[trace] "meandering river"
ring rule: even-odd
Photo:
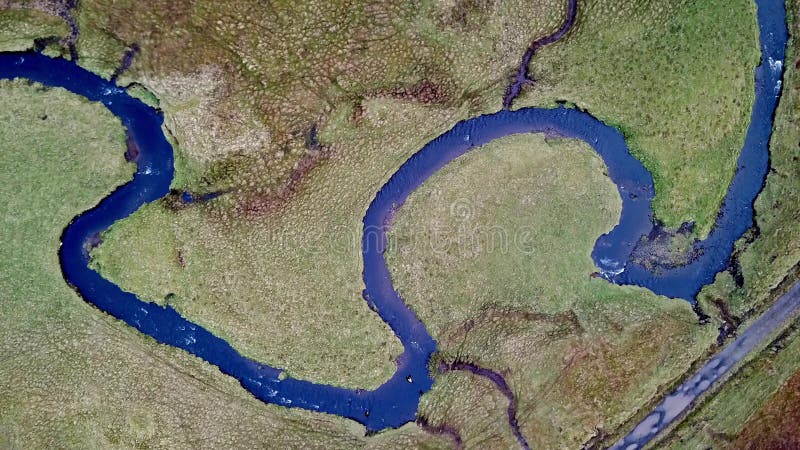
[[[373,431],[398,426],[415,419],[420,396],[431,388],[433,382],[426,363],[437,348],[434,338],[394,289],[384,257],[387,230],[393,213],[402,206],[406,198],[436,171],[463,154],[499,138],[518,133],[539,133],[583,140],[592,147],[604,161],[622,200],[622,210],[618,225],[598,238],[591,256],[603,276],[613,283],[641,285],[658,294],[694,301],[695,294],[727,265],[735,241],[753,224],[753,202],[763,186],[768,167],[768,146],[780,89],[787,35],[783,0],[757,0],[762,62],[755,70],[756,96],[750,123],[734,177],[713,230],[705,240],[696,244],[700,256],[685,266],[655,274],[631,261],[631,253],[638,239],[653,229],[652,199],[654,194],[653,177],[630,153],[621,132],[583,111],[567,108],[524,108],[512,111],[506,109],[457,123],[453,128],[424,146],[398,169],[374,197],[363,220],[364,299],[393,330],[404,346],[395,375],[374,391],[344,389],[283,376],[282,370],[247,358],[212,333],[182,317],[172,308],[140,300],[89,268],[89,243],[115,222],[129,216],[141,206],[167,195],[174,175],[173,151],[162,130],[163,116],[112,83],[63,59],[55,59],[33,52],[0,54],[0,78],[24,78],[67,90],[104,105],[121,120],[139,149],[133,180],[119,187],[92,209],[77,216],[64,230],[59,254],[64,277],[86,301],[162,343],[178,347],[205,360],[236,379],[255,396],[265,402],[323,412],[354,419]]]

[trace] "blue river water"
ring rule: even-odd
[[[756,0],[761,54],[761,63],[755,70],[755,97],[745,141],[737,162],[737,168],[711,232],[705,240],[693,244],[699,256],[689,264],[660,273],[656,276],[640,265],[630,261],[623,272],[609,275],[610,280],[616,283],[643,286],[658,294],[693,301],[702,287],[713,282],[715,275],[727,266],[735,243],[753,224],[753,204],[764,184],[769,167],[769,143],[773,126],[774,116],[781,91],[786,46],[788,38],[785,5],[781,0]]]
[[[182,317],[175,309],[140,300],[89,268],[89,250],[96,237],[116,221],[127,217],[143,205],[167,196],[174,174],[173,151],[162,130],[163,116],[116,85],[63,59],[55,59],[33,52],[0,54],[0,78],[22,78],[69,90],[92,101],[101,102],[122,121],[139,150],[133,180],[119,187],[93,208],[77,216],[64,230],[59,254],[64,277],[86,301],[162,343],[178,347],[214,365],[264,402],[328,413],[356,420],[372,431],[399,426],[415,419],[420,396],[431,388],[433,382],[426,363],[437,348],[435,340],[394,289],[384,257],[387,231],[394,213],[417,187],[450,161],[475,148],[502,137],[518,133],[538,133],[579,139],[589,144],[604,161],[623,201],[619,223],[608,233],[599,237],[591,256],[605,278],[615,283],[641,285],[659,294],[694,301],[695,294],[727,265],[734,243],[753,223],[753,201],[762,188],[768,167],[768,144],[778,96],[786,41],[785,12],[781,0],[758,1],[763,62],[756,70],[756,99],[745,144],[738,161],[738,167],[713,231],[699,246],[702,255],[684,267],[653,275],[629,260],[638,239],[652,230],[654,221],[651,206],[654,193],[653,178],[637,159],[632,157],[621,133],[585,112],[570,108],[505,110],[463,121],[419,150],[397,170],[375,196],[363,220],[364,299],[392,329],[404,346],[396,374],[374,391],[352,390],[285,377],[281,370],[244,357],[223,340]]]

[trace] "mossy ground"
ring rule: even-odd
[[[2,268],[0,280],[0,401],[0,447],[5,448],[298,448],[447,448],[447,440],[429,435],[413,425],[365,439],[363,428],[343,419],[259,402],[215,368],[179,350],[159,344],[86,304],[67,286],[61,275],[57,254],[59,235],[72,217],[91,206],[132,175],[133,167],[123,160],[125,134],[119,121],[99,104],[91,104],[67,92],[19,82],[0,82],[0,122],[4,123],[0,135],[0,217],[4,231],[0,253]]]
[[[66,35],[69,29],[67,25],[60,19],[32,9],[0,9],[0,51],[22,51],[32,47],[35,39],[50,37],[60,37]]]
[[[796,426],[800,420],[800,372],[796,372],[777,392],[771,396],[760,410],[749,419],[744,428],[731,447],[735,449],[764,450],[769,450],[777,448],[795,448],[800,447],[800,429]]]

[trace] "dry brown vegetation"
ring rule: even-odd
[[[787,450],[800,448],[800,403],[800,371],[792,377],[774,394],[767,401],[765,405],[750,418],[735,441],[731,445],[730,449],[755,450]]]

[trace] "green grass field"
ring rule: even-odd
[[[182,313],[229,340],[248,356],[282,367],[295,376],[352,387],[375,388],[394,371],[393,358],[401,352],[399,343],[361,299],[361,271],[358,247],[361,218],[376,190],[394,168],[428,140],[485,103],[477,99],[489,85],[498,92],[490,102],[499,103],[504,74],[493,70],[494,61],[509,69],[518,58],[515,50],[533,34],[556,26],[560,13],[554,1],[536,3],[508,23],[490,5],[474,6],[463,21],[457,7],[424,2],[418,11],[403,2],[378,8],[360,3],[307,5],[309,10],[276,3],[271,8],[256,8],[246,2],[225,5],[173,3],[167,8],[143,11],[131,2],[86,2],[81,2],[77,15],[92,28],[83,28],[78,48],[92,58],[102,59],[81,43],[100,41],[103,34],[115,35],[112,40],[138,43],[144,48],[123,82],[137,80],[157,95],[176,143],[176,186],[197,190],[232,189],[233,193],[207,206],[174,212],[156,204],[117,226],[95,256],[96,267],[127,288],[153,301],[171,301]],[[320,166],[285,206],[279,194],[283,183],[298,166],[308,161]],[[330,155],[322,157],[306,147],[307,130],[316,125]],[[424,81],[434,84],[430,106],[414,105],[413,87]],[[173,46],[148,33],[166,20],[172,23]],[[268,40],[258,32],[279,26],[285,38]],[[161,238],[149,243],[140,238],[155,231]],[[321,30],[310,44],[308,30]],[[509,25],[528,34],[509,34]],[[512,5],[498,6],[506,17]],[[470,58],[476,55],[484,59],[478,65]],[[312,77],[292,76],[314,72]],[[149,261],[143,268],[136,260]]]
[[[22,51],[32,47],[34,39],[54,36],[58,37],[66,35],[69,30],[67,24],[59,18],[51,16],[35,10],[25,9],[0,9],[0,51]]]
[[[608,123],[619,127],[625,134],[632,151],[654,175],[656,185],[655,214],[667,224],[675,227],[686,221],[695,220],[698,234],[703,235],[709,230],[732,176],[748,123],[754,94],[753,70],[759,60],[758,36],[754,2],[750,0],[689,2],[681,0],[665,2],[653,1],[617,2],[586,0],[580,2],[578,22],[574,31],[565,40],[543,49],[533,60],[530,69],[538,84],[532,89],[527,89],[516,106],[546,104],[561,100],[573,102]]]
[[[230,196],[205,207],[173,212],[156,204],[118,226],[96,256],[97,267],[113,279],[153,301],[173,301],[178,309],[234,343],[245,354],[279,365],[283,362],[291,374],[350,386],[375,387],[393,370],[392,357],[400,352],[396,342],[360,301],[360,267],[351,244],[368,201],[390,169],[424,143],[424,139],[402,140],[401,126],[411,126],[415,136],[434,136],[456,120],[499,107],[506,74],[512,72],[528,40],[556,27],[563,13],[563,2],[546,2],[519,9],[512,3],[495,5],[422,3],[417,11],[400,2],[380,12],[365,5],[317,5],[314,13],[276,3],[270,8],[249,8],[245,1],[222,9],[212,4],[189,5],[179,2],[163,8],[142,9],[127,1],[82,1],[75,13],[82,28],[77,47],[88,67],[108,75],[113,69],[125,44],[138,43],[143,49],[122,82],[137,81],[157,95],[176,143],[178,173],[175,184],[195,190],[234,189]],[[331,161],[322,161],[312,178],[324,171],[330,173],[330,180],[315,181],[281,213],[271,212],[276,191],[303,158],[312,158],[304,139],[311,124],[319,124],[323,138],[347,129],[351,138],[370,142],[330,141],[336,152]],[[435,86],[434,104],[420,109],[414,119],[401,123],[395,119],[415,97],[404,93],[406,100],[370,103],[369,97],[383,97],[426,80]],[[611,13],[590,2],[574,35],[576,40],[594,33],[592,14],[609,16],[621,20],[655,20],[682,5]],[[325,191],[339,192],[341,184],[367,173],[366,166],[378,168],[340,202]],[[297,326],[305,316],[332,300],[336,303],[316,327]],[[340,333],[334,325],[340,317],[357,317],[362,325]],[[350,355],[323,365],[317,361],[333,347]],[[365,113],[387,114],[366,128],[356,119]],[[373,164],[374,155],[387,147],[397,148],[397,156],[381,155],[388,162]],[[666,45],[686,47],[687,35],[675,32]],[[341,32],[315,34],[309,43],[308,30],[320,30],[345,24]],[[283,39],[266,41],[263,33],[281,26]],[[136,239],[156,229],[161,237],[155,244]],[[741,99],[725,91],[728,101],[748,106],[748,92]],[[363,42],[370,35],[363,53],[341,52]],[[371,348],[363,359],[355,349],[361,341]],[[168,32],[153,34],[166,20],[172,24]],[[328,247],[349,249],[344,256]],[[245,218],[252,210],[269,212]],[[310,251],[295,252],[297,246],[310,247]],[[697,15],[722,13],[717,8]],[[313,77],[291,77],[312,71]],[[642,105],[622,104],[635,111]],[[149,263],[134,264],[134,256]],[[553,61],[544,52],[541,61]],[[748,19],[741,11],[735,18]]]
[[[445,448],[448,442],[410,425],[366,439],[363,428],[345,420],[321,414],[263,404],[215,368],[179,350],[159,344],[86,304],[63,282],[57,256],[59,235],[72,217],[91,206],[132,175],[133,166],[124,162],[124,133],[119,121],[99,104],[91,104],[67,92],[19,82],[0,82],[0,101],[5,106],[0,113],[0,171],[3,226],[0,281],[0,401],[0,448],[217,448],[221,447],[324,448]]]
[[[390,236],[391,244],[387,258],[396,288],[439,342],[440,358],[467,360],[503,373],[518,398],[520,427],[533,448],[573,448],[582,445],[599,430],[612,431],[683,373],[712,343],[717,331],[712,326],[700,327],[688,303],[656,296],[643,289],[615,286],[589,275],[595,270],[590,255],[595,239],[618,221],[620,202],[614,185],[604,174],[604,164],[586,144],[565,140],[548,140],[539,135],[516,135],[495,141],[453,161],[414,192],[395,216]],[[431,423],[456,426],[464,422],[447,409],[433,409],[428,418]],[[491,416],[498,428],[508,424],[504,413]],[[464,390],[477,405],[484,393]]]

